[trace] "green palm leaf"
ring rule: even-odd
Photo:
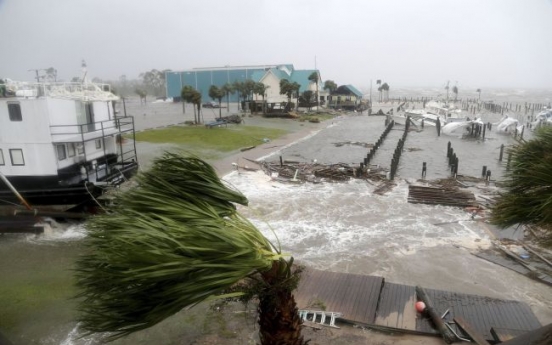
[[[552,127],[543,127],[536,131],[534,139],[520,144],[511,149],[512,157],[510,169],[506,172],[505,191],[493,208],[492,222],[502,227],[506,227],[518,224],[530,224],[543,226],[552,224]]]
[[[281,256],[268,240],[246,219],[237,213],[234,203],[247,204],[247,199],[240,193],[225,186],[219,179],[211,166],[197,158],[168,153],[155,161],[151,170],[138,176],[139,187],[117,195],[109,212],[92,218],[85,224],[89,234],[85,242],[88,251],[78,259],[76,266],[76,276],[81,298],[80,306],[82,327],[87,332],[110,332],[109,340],[152,326],[184,308],[219,295],[240,280],[254,273],[268,271]]]

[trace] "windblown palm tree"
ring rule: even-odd
[[[200,159],[176,154],[167,153],[157,159],[150,170],[137,176],[138,187],[117,195],[113,206],[108,213],[93,218],[86,223],[89,234],[85,242],[89,252],[77,260],[76,275],[82,298],[80,305],[82,327],[87,333],[109,332],[107,340],[112,340],[152,326],[184,308],[207,300],[240,296],[245,292],[236,291],[236,284],[246,278],[259,282],[248,292],[255,291],[259,300],[260,339],[263,345],[289,344],[294,345],[306,345],[300,333],[301,323],[292,293],[298,281],[298,273],[292,268],[293,258],[289,260],[246,219],[237,212],[234,203],[247,205],[248,201],[240,192],[228,188],[220,181],[212,167]]]
[[[511,167],[506,173],[506,191],[499,199],[493,208],[492,222],[502,227],[506,227],[518,224],[529,224],[541,226],[552,226],[552,127],[544,127],[536,131],[534,139],[520,144],[511,149],[512,156]]]

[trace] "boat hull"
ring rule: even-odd
[[[10,182],[19,193],[31,206],[54,205],[78,205],[85,204],[100,196],[104,193],[106,186],[116,186],[132,176],[137,172],[138,164],[129,164],[121,169],[117,176],[113,176],[110,182],[101,181],[96,183],[92,182],[83,181],[77,184],[69,185],[61,185],[57,176],[27,176],[7,177]],[[14,193],[6,186],[0,182],[0,205],[6,206],[21,205],[22,203]]]

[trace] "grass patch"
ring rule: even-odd
[[[152,130],[136,133],[136,141],[142,141],[154,143],[160,143],[185,144],[189,150],[193,150],[197,148],[227,152],[233,151],[245,147],[258,145],[263,143],[263,139],[267,138],[271,140],[275,139],[289,132],[281,129],[250,126],[234,125],[230,125],[227,127],[217,127],[209,129],[203,126],[192,127],[190,126],[177,126],[161,129]]]
[[[316,119],[316,122],[319,122],[335,118],[335,115],[334,115],[327,113],[309,113],[307,114],[301,115],[298,120],[301,122],[309,121],[307,122],[313,122],[312,120]]]

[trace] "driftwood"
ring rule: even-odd
[[[274,173],[278,173],[279,179],[292,179],[293,181],[318,183],[324,181],[336,181],[338,182],[347,181],[353,178],[379,181],[386,180],[383,168],[360,169],[359,167],[349,165],[344,163],[332,164],[306,163],[285,160],[277,162],[265,162],[259,163],[265,173],[270,176]]]
[[[449,328],[447,328],[440,314],[435,310],[431,301],[429,297],[425,292],[423,288],[419,286],[416,286],[416,292],[418,297],[424,302],[426,306],[426,310],[437,329],[441,334],[446,343],[449,344],[457,340],[456,336],[451,332]]]
[[[529,252],[533,254],[543,261],[544,262],[551,267],[552,267],[552,262],[551,262],[538,253],[530,247],[528,246],[530,245],[522,245],[524,249],[525,249]]]

